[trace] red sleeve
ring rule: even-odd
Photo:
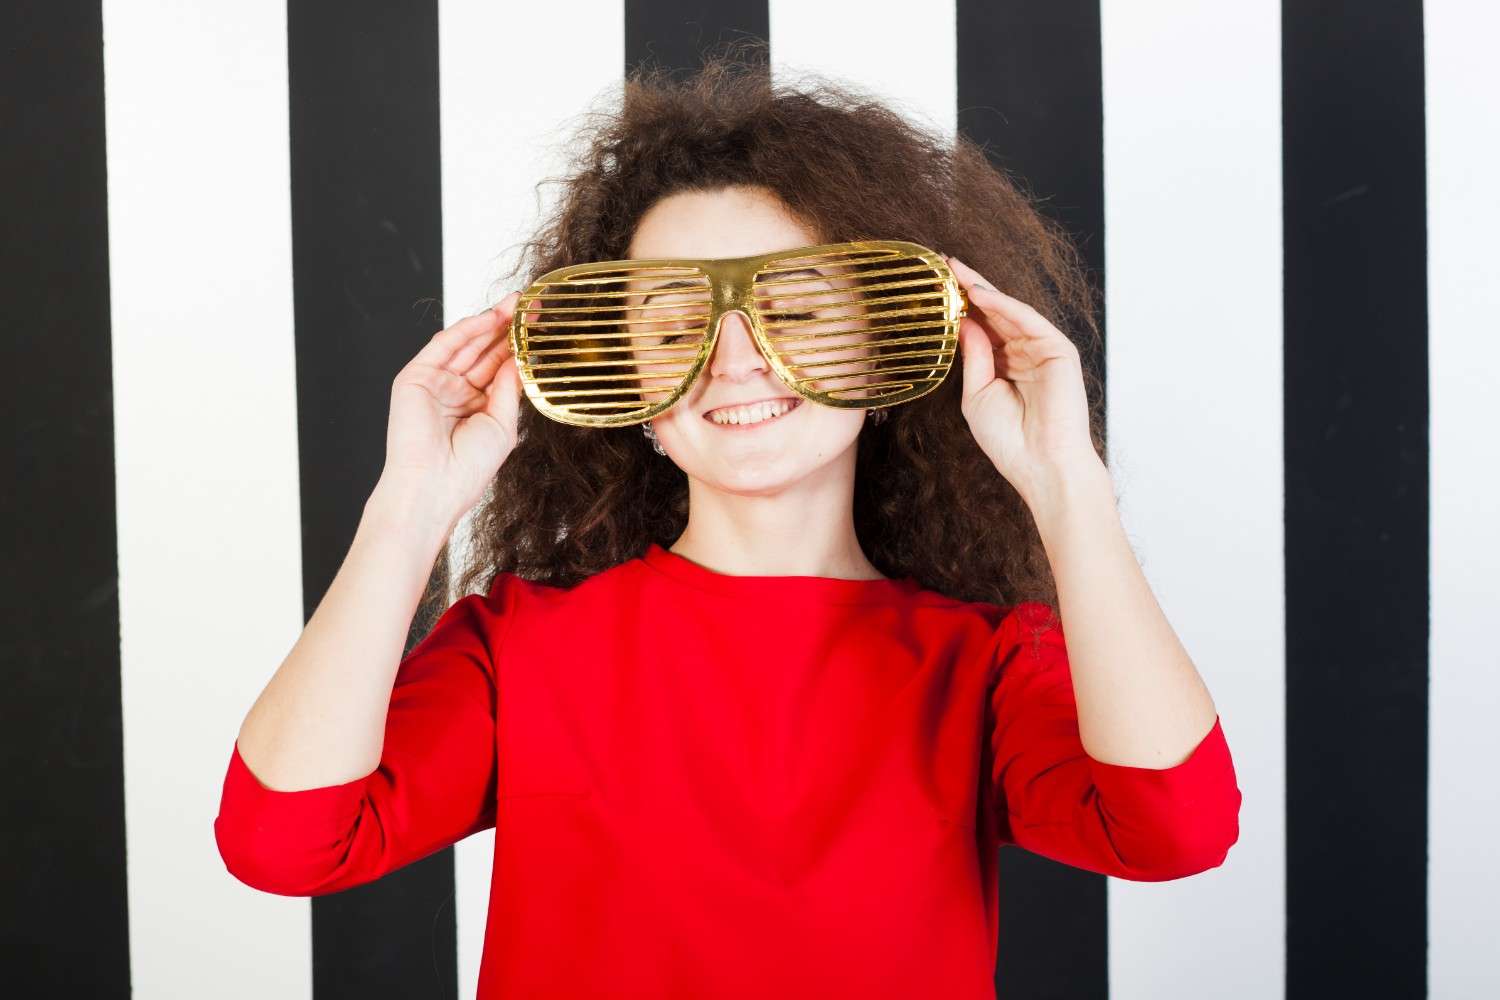
[[[1047,604],[1032,601],[1019,604],[1002,620],[997,637],[998,679],[990,692],[988,796],[999,840],[1075,867],[1134,881],[1163,881],[1192,875],[1220,865],[1239,836],[1238,815],[1242,796],[1219,717],[1184,762],[1161,769],[1105,763],[1088,756],[1081,743],[1073,685],[1060,621]]]
[[[424,639],[407,654],[398,668],[387,716],[381,759],[374,772],[343,784],[291,791],[276,791],[261,784],[233,745],[213,830],[226,869],[243,883],[266,892],[292,896],[321,895],[364,884],[495,824],[496,759],[495,716],[496,685],[491,650],[499,629],[508,620],[509,574],[499,575],[488,595],[468,594],[447,609]]]

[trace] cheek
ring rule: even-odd
[[[787,448],[798,456],[801,462],[812,465],[829,460],[853,447],[865,423],[864,410],[835,408],[805,403],[800,414],[802,419],[794,434],[788,435]]]
[[[827,429],[827,437],[846,444],[856,439],[861,432],[866,421],[863,410],[855,409],[846,410],[822,407],[819,414],[825,421],[824,425]]]
[[[674,441],[681,440],[685,431],[695,429],[690,422],[702,419],[698,415],[690,413],[683,407],[676,407],[664,416],[659,416],[654,420],[653,425],[659,436],[668,441]]]

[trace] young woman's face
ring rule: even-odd
[[[736,312],[723,315],[714,352],[697,381],[671,409],[654,420],[653,427],[668,456],[691,477],[731,493],[774,493],[838,461],[845,462],[852,479],[853,449],[865,419],[863,409],[829,407],[803,400],[778,379],[756,345],[744,316]],[[744,256],[818,243],[816,236],[795,221],[772,193],[756,188],[736,187],[676,193],[657,202],[642,217],[626,255],[631,258],[678,257],[709,258]],[[781,415],[755,423],[719,424],[710,419],[714,410],[768,399],[794,407]]]

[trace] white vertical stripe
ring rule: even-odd
[[[445,324],[450,324],[497,301],[516,286],[504,277],[515,265],[519,242],[531,234],[543,212],[555,202],[555,185],[546,185],[538,195],[535,184],[565,171],[564,145],[593,102],[617,99],[624,63],[624,6],[617,0],[579,0],[568,7],[561,22],[557,11],[545,6],[483,4],[445,0],[439,10]],[[492,830],[457,845],[456,864],[460,997],[475,995],[486,922],[494,841]],[[466,516],[455,533],[455,556],[468,541],[470,518]],[[567,30],[566,59],[558,62],[558,28]]]
[[[807,74],[824,76],[865,89],[925,126],[950,135],[956,131],[957,98],[955,10],[953,0],[940,0],[916,5],[898,0],[827,0],[817,3],[769,0],[770,49],[774,79],[790,82]]]
[[[1175,0],[1148,5],[1106,0],[1101,7],[1104,96],[1109,439],[1113,472],[1127,531],[1158,599],[1214,695],[1244,793],[1240,838],[1222,867],[1174,883],[1109,882],[1110,984],[1116,1000],[1223,995],[1270,998],[1282,995],[1284,964],[1284,644],[1280,11],[1273,0],[1219,6]]]
[[[119,541],[122,687],[131,965],[134,995],[143,997],[302,998],[311,993],[310,902],[253,891],[230,877],[217,853],[212,825],[234,737],[247,710],[302,630],[290,218],[286,6],[107,1],[103,6],[114,403]]]
[[[1500,996],[1500,970],[1493,951],[1500,938],[1500,871],[1497,867],[1500,804],[1493,766],[1500,758],[1500,654],[1496,653],[1494,567],[1500,563],[1500,502],[1496,498],[1494,429],[1500,426],[1500,320],[1500,284],[1495,281],[1494,237],[1500,230],[1500,192],[1493,179],[1500,160],[1500,122],[1494,107],[1500,81],[1493,40],[1500,31],[1500,13],[1494,5],[1452,0],[1429,0],[1425,7],[1430,399],[1431,575],[1428,948],[1428,995],[1434,997]]]

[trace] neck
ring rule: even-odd
[[[731,575],[798,575],[860,580],[886,578],[866,557],[856,535],[852,513],[853,468],[844,475],[811,477],[775,493],[730,493],[689,477],[689,518],[683,533],[666,548],[699,564]]]

